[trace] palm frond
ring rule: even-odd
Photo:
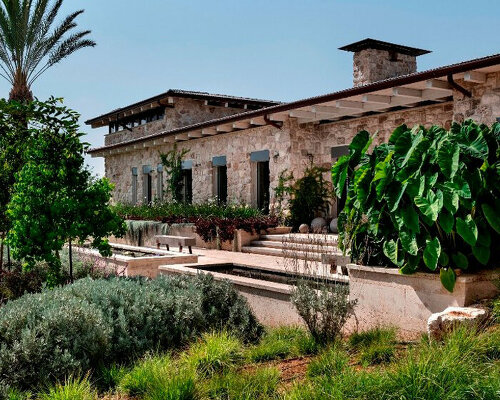
[[[12,83],[25,80],[28,88],[46,70],[78,50],[87,47],[95,47],[95,42],[86,38],[91,32],[86,31],[70,34],[77,26],[76,19],[84,10],[78,10],[68,15],[57,25],[53,27],[64,0],[0,0],[0,70],[0,75]]]
[[[62,42],[53,50],[49,56],[47,63],[35,74],[28,80],[30,85],[44,72],[49,68],[67,57],[71,54],[80,49],[87,47],[93,47],[97,44],[95,42],[89,39],[81,39],[91,33],[90,31],[84,31],[79,33],[78,33],[71,36]]]

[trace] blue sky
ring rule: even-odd
[[[94,146],[103,145],[105,129],[93,130],[83,124],[86,119],[173,88],[186,89],[285,101],[289,101],[342,89],[352,85],[352,54],[336,50],[340,46],[368,37],[431,50],[431,54],[419,57],[418,69],[422,70],[500,52],[500,36],[499,32],[500,0],[370,1],[304,0],[145,0],[141,1],[119,0],[65,0],[64,14],[80,8],[87,10],[79,19],[79,27],[93,30],[92,37],[99,45],[95,48],[82,50],[44,74],[34,85],[33,91],[38,98],[45,99],[52,95],[65,98],[65,103],[82,114],[82,128],[89,135],[85,138]],[[88,162],[96,174],[103,174],[103,160],[89,158]],[[7,82],[0,80],[0,94],[6,97],[10,89]]]

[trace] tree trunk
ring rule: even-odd
[[[14,77],[14,83],[12,88],[9,94],[9,101],[17,101],[22,103],[29,102],[33,101],[33,95],[28,84],[26,75],[22,71],[18,70]]]
[[[8,266],[8,270],[11,271],[11,261],[10,250],[10,246],[7,245],[7,258]]]
[[[69,268],[70,282],[73,283],[73,268],[72,251],[72,243],[70,238],[69,243]]]
[[[0,249],[0,272],[3,272],[3,263],[4,245],[5,233],[3,232],[1,233],[0,242],[1,240]]]

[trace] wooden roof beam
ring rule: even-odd
[[[323,105],[318,105],[316,106],[312,106],[311,108],[311,112],[315,113],[326,114],[338,114],[339,111],[337,107],[333,106]]]
[[[216,131],[219,133],[224,133],[231,132],[233,129],[232,125],[219,125],[216,127]]]
[[[250,122],[246,121],[238,121],[234,123],[232,125],[234,129],[248,129],[252,126]]]
[[[399,97],[422,98],[423,92],[422,90],[405,87],[397,87],[392,89],[393,95]]]
[[[484,83],[486,80],[486,74],[480,72],[474,71],[470,71],[465,73],[464,77],[464,81],[468,82],[477,83]]]
[[[279,113],[275,114],[272,114],[268,115],[268,119],[272,121],[282,122],[286,121],[288,117],[286,113],[277,114]]]
[[[183,133],[175,135],[175,140],[176,142],[180,141],[184,141],[189,140],[188,134],[186,133]]]
[[[188,137],[191,138],[199,138],[203,137],[203,135],[201,131],[202,130],[198,131],[188,132]]]
[[[202,136],[209,136],[216,135],[218,133],[214,126],[209,128],[206,128],[202,129]]]
[[[262,126],[267,124],[263,117],[255,117],[257,118],[252,118],[250,121],[251,124],[257,126]]]
[[[312,119],[316,117],[316,115],[314,112],[301,110],[294,110],[290,112],[289,113],[289,117],[294,118],[308,119]]]
[[[374,94],[367,94],[362,96],[362,102],[365,103],[373,103],[385,105],[390,105],[391,103],[391,96],[386,95]]]
[[[448,82],[436,79],[430,79],[432,80],[427,80],[425,83],[425,87],[428,89],[443,90],[448,91],[452,91],[452,89]]]
[[[335,106],[340,109],[353,109],[362,110],[364,107],[363,103],[358,101],[344,100],[340,100],[336,101]]]

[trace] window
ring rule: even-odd
[[[147,204],[148,205],[152,203],[152,170],[151,166],[147,165],[143,167],[143,204]]]
[[[251,162],[255,163],[254,176],[254,201],[258,209],[262,210],[265,214],[269,213],[270,195],[270,175],[269,154],[269,150],[252,152],[250,156]]]
[[[192,202],[192,169],[185,169],[182,174],[183,178],[183,200],[184,204],[191,204]]]
[[[193,179],[192,168],[193,162],[190,160],[182,161],[181,167],[182,169],[182,202],[185,204],[192,204],[193,190],[192,186],[193,184]]]
[[[227,204],[227,197],[228,193],[227,189],[227,173],[226,156],[220,156],[218,157],[213,157],[212,163],[214,170],[214,193],[216,197],[219,204]]]
[[[161,201],[163,200],[163,194],[164,190],[163,183],[163,166],[162,164],[158,164],[157,169],[157,191],[156,195],[158,200]]]
[[[335,161],[342,156],[345,155],[349,154],[349,146],[347,145],[339,145],[331,147],[331,157],[333,161]]]
[[[133,167],[135,168],[132,168],[132,203],[133,205],[137,204],[137,168]]]
[[[269,161],[263,161],[261,162],[257,162],[257,206],[263,213],[268,214],[269,212],[270,185],[270,174]]]
[[[165,114],[165,108],[158,108],[149,111],[134,115],[133,117],[120,119],[109,124],[109,133],[114,133],[122,130],[126,127],[129,129],[151,122],[163,119]]]

